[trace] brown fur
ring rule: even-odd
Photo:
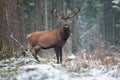
[[[60,60],[58,56],[61,55],[60,58],[61,58],[62,58],[62,47],[64,45],[70,34],[69,28],[67,28],[61,27],[61,28],[49,31],[40,31],[34,32],[30,34],[27,35],[27,42],[28,46],[27,49],[30,50],[35,58],[35,59],[39,60],[37,59],[37,55],[40,50],[41,49],[45,49],[54,48],[56,53],[57,59],[57,63],[59,63],[59,61],[62,62],[62,59],[61,59]]]

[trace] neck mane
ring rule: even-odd
[[[63,25],[60,29],[60,35],[65,42],[69,37],[70,35],[70,31],[69,27],[67,28],[66,29]]]

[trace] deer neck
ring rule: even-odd
[[[65,41],[69,38],[70,34],[70,30],[69,26],[65,27],[67,26],[62,26],[60,29],[60,34],[61,38]]]

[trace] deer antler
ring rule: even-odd
[[[73,14],[68,17],[73,18],[76,14],[77,16],[78,11],[79,13],[81,8],[78,8],[76,7]]]
[[[52,13],[50,14],[52,14],[59,19],[62,19],[63,18],[63,14],[62,16],[58,15],[57,9],[53,9],[49,11]]]

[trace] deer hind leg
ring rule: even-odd
[[[35,59],[39,62],[40,62],[37,56],[39,51],[40,51],[41,48],[39,46],[35,46],[32,50],[32,54]]]
[[[31,51],[32,49],[32,47],[29,43],[27,46],[27,51]]]

